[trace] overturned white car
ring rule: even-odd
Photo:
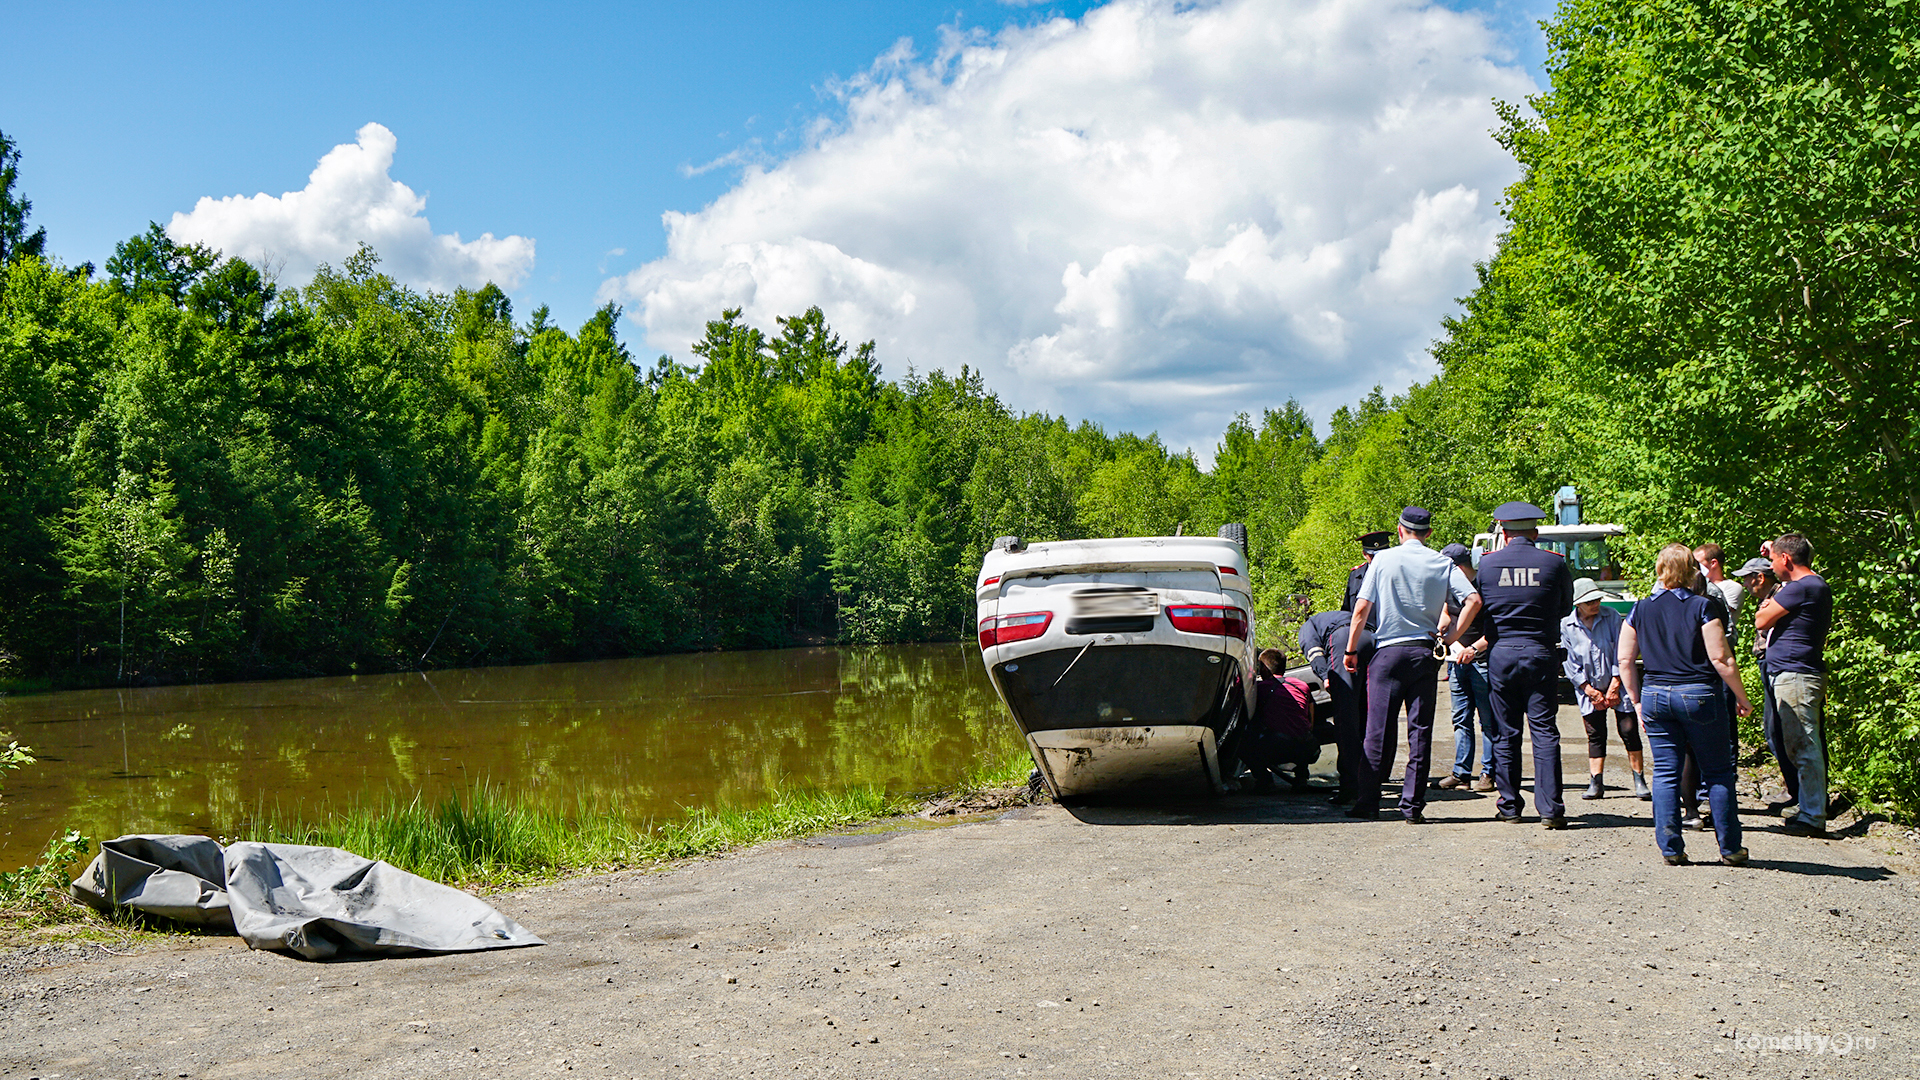
[[[1057,798],[1070,799],[1131,789],[1222,792],[1238,767],[1235,747],[1255,704],[1253,625],[1244,526],[1228,525],[1219,537],[1159,537],[1024,543],[1017,537],[1001,537],[983,561],[976,589],[979,644],[989,676],[1022,731],[1045,787]]]

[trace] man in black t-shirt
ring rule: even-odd
[[[1770,632],[1765,667],[1773,695],[1784,751],[1789,755],[1798,774],[1798,810],[1785,827],[1790,834],[1817,836],[1826,834],[1827,790],[1822,727],[1825,691],[1824,645],[1831,625],[1832,595],[1824,579],[1809,568],[1813,548],[1801,534],[1789,533],[1772,542],[1769,552],[1774,572],[1783,585],[1759,609],[1755,622],[1759,632]]]

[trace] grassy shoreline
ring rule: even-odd
[[[340,847],[438,881],[479,893],[550,883],[574,876],[667,866],[690,859],[715,856],[769,841],[815,835],[969,802],[984,810],[1023,799],[1030,760],[1023,753],[1003,761],[982,763],[949,790],[891,794],[868,786],[833,790],[778,789],[760,806],[696,808],[680,818],[634,822],[615,809],[579,806],[570,813],[539,806],[486,783],[434,803],[390,797],[381,802],[309,818],[299,814],[267,813],[223,841],[245,840]],[[51,843],[41,863],[0,874],[0,949],[76,940],[127,943],[179,933],[101,916],[65,897],[63,889],[98,848],[74,832]]]

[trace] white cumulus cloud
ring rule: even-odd
[[[424,214],[426,199],[389,175],[398,141],[389,128],[370,122],[358,130],[355,143],[338,145],[321,158],[303,190],[274,195],[202,197],[191,212],[174,214],[167,231],[176,241],[203,243],[228,255],[276,267],[289,282],[304,283],[321,262],[339,265],[365,241],[381,255],[381,269],[405,284],[445,291],[460,286],[477,287],[491,281],[510,291],[518,286],[534,264],[535,242],[532,238],[486,234],[466,242],[457,234],[435,234]]]
[[[934,56],[922,60],[903,42],[840,90],[846,115],[778,165],[747,167],[733,188],[698,213],[667,213],[667,254],[602,286],[600,299],[623,301],[654,349],[681,355],[723,307],[741,306],[757,325],[817,303],[844,336],[875,339],[891,369],[975,366],[1015,408],[1042,409],[1162,433],[1205,452],[1234,412],[1273,406],[1294,395],[1320,416],[1379,381],[1397,389],[1432,370],[1424,351],[1454,299],[1472,288],[1472,262],[1491,253],[1499,227],[1496,200],[1517,169],[1492,139],[1493,99],[1520,100],[1536,89],[1481,18],[1417,0],[1116,0],[1076,21],[1060,20],[988,34],[949,32]]]

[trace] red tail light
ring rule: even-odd
[[[1165,609],[1171,623],[1175,629],[1188,633],[1239,638],[1246,637],[1248,626],[1246,612],[1234,607],[1170,606]]]
[[[979,647],[984,651],[996,645],[1041,637],[1049,627],[1052,612],[1031,612],[981,620],[978,626]]]
[[[1240,576],[1236,568],[1228,566],[1217,567],[1219,573],[1225,575]]]

